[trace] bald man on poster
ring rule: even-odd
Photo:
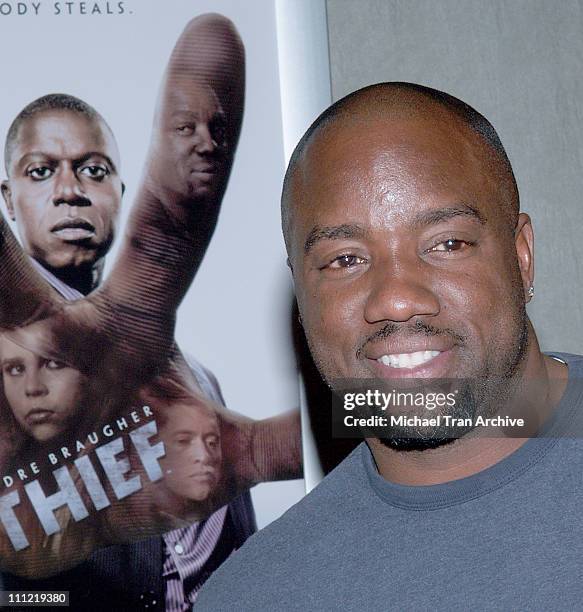
[[[387,410],[389,425],[367,430],[363,443],[312,492],[277,521],[255,536],[215,574],[200,593],[197,610],[257,610],[578,609],[583,597],[580,569],[583,535],[583,443],[583,357],[566,354],[542,354],[525,307],[534,295],[533,230],[529,216],[519,210],[518,189],[508,157],[493,126],[473,108],[446,93],[410,83],[383,83],[356,92],[335,103],[317,119],[298,144],[287,171],[282,198],[283,227],[301,317],[314,360],[327,383],[342,397],[347,381],[403,391],[445,384],[456,386],[455,405],[437,408],[427,402],[406,408],[399,416],[394,405]]]

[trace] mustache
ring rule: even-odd
[[[429,337],[444,336],[452,338],[459,344],[465,344],[467,337],[450,328],[439,328],[419,320],[412,323],[404,323],[388,322],[380,329],[366,339],[357,351],[357,357],[362,357],[365,348],[367,344],[376,342],[397,334],[405,336],[412,336],[421,335]]]

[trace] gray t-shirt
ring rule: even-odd
[[[277,521],[251,538],[208,582],[199,595],[196,610],[230,611],[405,610],[568,610],[583,608],[583,356],[556,354],[569,365],[569,378],[565,393],[543,435],[529,441],[501,462],[471,477],[439,485],[410,487],[388,482],[379,475],[367,446],[363,443],[314,490]]]

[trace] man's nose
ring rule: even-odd
[[[201,123],[196,127],[195,134],[195,140],[194,147],[197,152],[202,155],[207,155],[213,153],[217,148],[217,144],[207,124]]]
[[[38,368],[28,368],[25,377],[25,395],[28,397],[39,397],[47,395],[49,391],[46,385],[41,372]]]
[[[73,168],[69,167],[65,167],[58,172],[54,182],[53,203],[56,206],[63,204],[71,206],[89,206],[91,203],[84,190],[82,183]]]
[[[209,453],[206,445],[202,439],[195,439],[191,442],[190,449],[190,455],[192,459],[195,463],[199,463],[206,464],[210,463],[210,453]]]
[[[422,263],[413,261],[403,262],[385,260],[378,265],[376,269],[372,270],[370,291],[367,298],[364,315],[367,322],[376,323],[384,321],[405,322],[417,316],[434,316],[440,313],[440,303],[430,284]]]

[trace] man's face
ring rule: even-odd
[[[167,86],[169,99],[167,105],[168,110],[160,120],[161,150],[165,153],[156,157],[157,179],[163,186],[180,195],[191,198],[204,198],[215,195],[224,185],[228,170],[225,157],[228,151],[226,116],[213,90],[209,87],[184,79],[178,79]]]
[[[25,431],[39,442],[46,442],[65,432],[83,408],[82,403],[86,381],[81,372],[60,362],[22,347],[3,335],[0,339],[0,359],[4,392],[9,406],[16,420]]]
[[[204,501],[211,495],[220,478],[222,455],[220,441],[220,433],[217,417],[205,408],[191,405],[177,405],[168,408],[167,421],[160,431],[160,437],[164,443],[166,454],[161,463],[164,474],[164,484],[177,498]]]
[[[15,220],[25,251],[40,262],[53,269],[74,268],[94,264],[107,254],[113,240],[122,194],[122,183],[118,173],[119,162],[117,147],[109,130],[99,120],[92,120],[76,112],[58,110],[42,112],[27,120],[20,127],[12,154],[8,180],[3,183],[2,190],[11,218]]]
[[[517,237],[509,223],[494,176],[486,167],[487,146],[477,146],[475,137],[452,120],[446,124],[413,118],[388,121],[371,120],[363,124],[334,124],[315,137],[294,175],[290,194],[293,213],[290,238],[290,253],[300,313],[314,359],[326,380],[372,378],[472,378],[505,376],[513,372],[523,354],[526,329],[522,272],[526,279],[529,255],[523,233]]]

